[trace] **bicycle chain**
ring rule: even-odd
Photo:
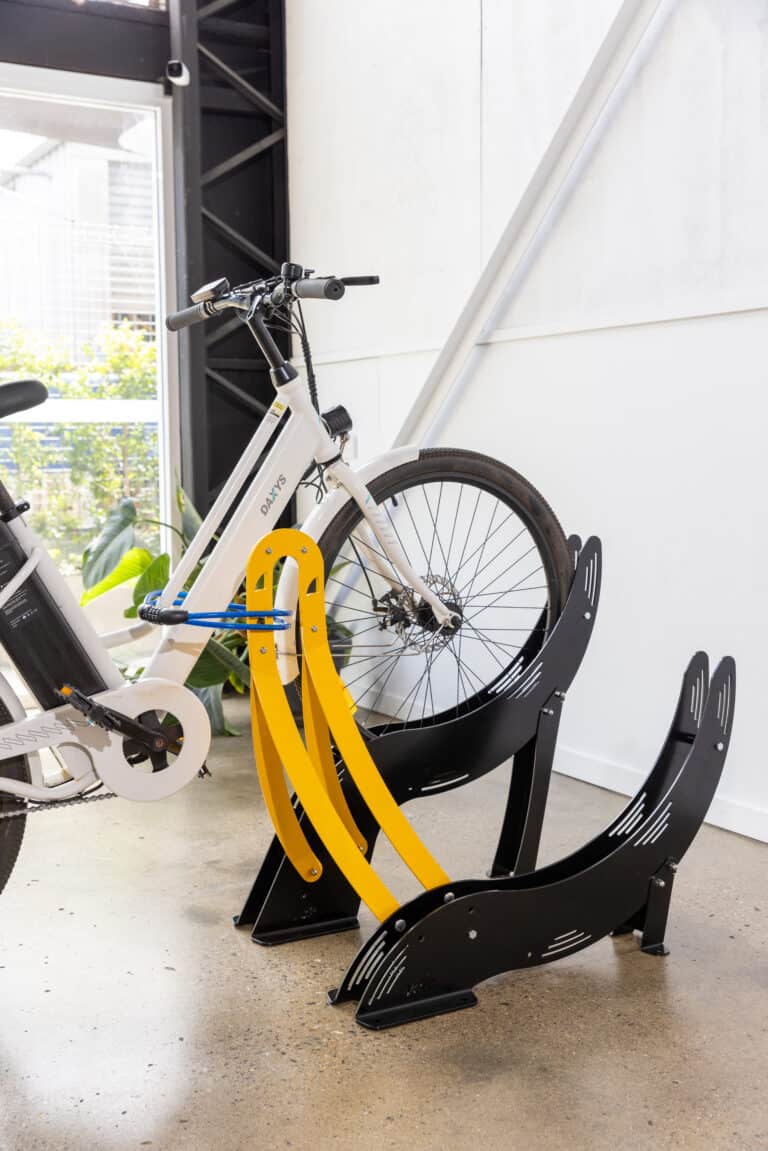
[[[95,795],[80,796],[65,800],[53,800],[49,802],[34,803],[22,806],[15,810],[0,812],[0,820],[24,817],[42,811],[90,803],[102,800],[118,798],[116,794],[109,792],[103,792]]]

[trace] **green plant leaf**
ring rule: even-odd
[[[137,618],[137,609],[149,592],[163,589],[168,581],[170,573],[170,558],[167,553],[162,553],[158,556],[153,558],[151,562],[144,570],[133,589],[133,605],[125,610],[124,614],[126,618]]]
[[[181,485],[177,485],[176,492],[177,505],[181,516],[181,529],[184,540],[188,544],[194,537],[202,523],[202,518]]]
[[[210,638],[186,681],[188,686],[202,688],[225,683],[233,672],[245,685],[250,685],[250,671],[246,664],[214,638]]]
[[[82,607],[93,600],[123,583],[141,576],[152,565],[153,561],[150,552],[143,548],[131,547],[122,557],[116,565],[104,578],[83,592],[80,601]]]
[[[88,544],[82,556],[82,578],[85,589],[91,589],[108,575],[117,565],[126,552],[134,546],[135,538],[134,524],[137,518],[136,504],[128,498],[122,500],[108,512],[106,520],[97,537]]]
[[[212,735],[238,736],[240,733],[229,725],[225,717],[222,702],[222,684],[200,688],[191,688],[201,700],[206,708],[211,726]]]

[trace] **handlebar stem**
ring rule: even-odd
[[[271,379],[275,387],[279,387],[298,377],[298,371],[285,359],[268,329],[261,314],[257,312],[247,320],[247,325],[259,346],[269,366]]]

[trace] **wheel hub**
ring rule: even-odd
[[[441,625],[436,618],[432,606],[423,600],[419,600],[416,606],[415,617],[415,623],[424,630],[434,633],[441,633],[451,636],[459,630],[463,621],[463,615],[460,605],[452,600],[441,600],[446,608],[453,613],[449,621]]]
[[[383,629],[389,627],[396,631],[404,646],[414,651],[425,652],[437,651],[450,642],[462,626],[464,617],[461,600],[456,589],[450,580],[444,576],[430,575],[423,578],[425,583],[439,598],[452,615],[450,621],[440,624],[431,605],[421,598],[416,599],[411,588],[397,592],[391,591],[379,600],[380,605],[386,605],[386,613],[380,624]]]

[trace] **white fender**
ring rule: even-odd
[[[7,709],[12,720],[17,722],[26,719],[26,713],[25,709],[6,676],[0,671],[0,699]],[[42,787],[43,782],[41,761],[38,752],[32,752],[27,755],[32,783]],[[0,765],[0,775],[3,769]]]
[[[296,655],[295,617],[298,589],[298,570],[293,560],[286,560],[282,569],[275,597],[275,607],[293,612],[290,628],[276,634],[278,657],[278,665],[282,682],[287,685],[297,677],[299,670]],[[315,507],[301,526],[301,530],[317,542],[337,513],[351,498],[345,489],[337,488],[326,495],[322,502]],[[395,467],[416,460],[419,455],[419,447],[412,445],[406,445],[382,454],[363,466],[354,470],[361,481],[366,484]]]

